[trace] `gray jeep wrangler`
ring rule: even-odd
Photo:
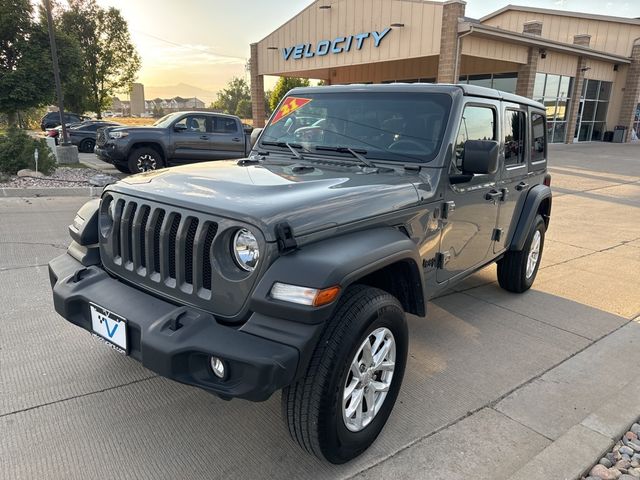
[[[362,453],[377,438],[392,410],[403,379],[408,349],[407,314],[425,317],[429,299],[492,262],[497,262],[499,286],[520,293],[532,286],[540,263],[551,207],[544,106],[528,99],[489,89],[464,85],[396,84],[319,87],[291,90],[274,113],[246,159],[189,165],[132,176],[106,188],[101,198],[82,206],[69,228],[72,240],[67,253],[51,261],[49,268],[55,308],[60,315],[160,375],[210,391],[222,397],[262,401],[282,389],[282,411],[289,433],[305,450],[333,463],[343,463]]]

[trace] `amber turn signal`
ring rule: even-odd
[[[330,287],[319,291],[316,295],[313,304],[313,306],[317,307],[321,306],[326,305],[332,302],[336,299],[340,292],[340,286],[333,286],[335,287]]]

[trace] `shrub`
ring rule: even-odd
[[[0,172],[11,175],[15,175],[20,169],[28,169],[35,170],[35,163],[34,154],[36,147],[39,153],[38,164],[38,170],[45,174],[50,174],[56,169],[56,161],[54,155],[48,147],[44,139],[34,139],[22,130],[9,129],[4,136],[0,136]]]

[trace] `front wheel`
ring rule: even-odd
[[[79,148],[80,152],[87,153],[93,153],[95,145],[95,141],[91,139],[84,139],[80,144]]]
[[[544,244],[546,225],[541,215],[537,215],[528,236],[522,251],[507,251],[503,258],[497,262],[497,267],[498,281],[501,287],[506,290],[517,293],[521,293],[529,289],[532,285],[536,277],[541,261]]]
[[[144,148],[139,148],[131,152],[128,161],[128,168],[131,173],[140,173],[161,168],[163,167],[163,161],[161,155],[155,149],[148,147],[142,147]]]
[[[393,408],[402,382],[407,358],[408,334],[404,311],[396,298],[379,289],[357,285],[346,291],[317,345],[306,373],[299,381],[283,390],[282,399],[283,414],[292,438],[306,451],[335,464],[345,463],[364,452],[375,440],[384,426]]]

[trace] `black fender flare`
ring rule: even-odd
[[[536,185],[530,189],[525,200],[518,222],[511,240],[509,249],[517,251],[523,250],[526,239],[535,218],[538,213],[543,202],[548,200],[548,206],[542,214],[545,219],[545,223],[548,225],[551,209],[552,193],[550,187],[543,185]]]
[[[260,280],[252,295],[249,309],[263,314],[309,324],[323,323],[332,313],[338,300],[324,307],[312,307],[276,300],[270,297],[271,288],[275,282],[320,289],[339,285],[342,293],[350,285],[367,275],[397,262],[412,262],[413,278],[412,285],[417,291],[423,312],[427,297],[424,291],[425,283],[422,277],[420,256],[416,244],[402,232],[392,227],[381,227],[346,234],[304,246],[293,252],[276,259]]]

